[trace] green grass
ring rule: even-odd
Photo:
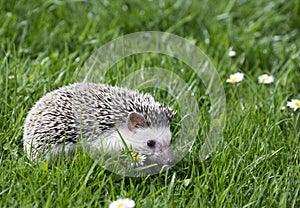
[[[107,207],[111,201],[121,197],[134,199],[138,207],[300,207],[300,110],[295,112],[291,109],[280,110],[291,98],[300,99],[300,0],[282,0],[250,1],[241,0],[219,1],[153,1],[74,1],[0,0],[0,180],[0,207]],[[78,153],[75,160],[61,160],[50,170],[46,161],[35,164],[29,161],[23,151],[22,138],[23,126],[27,113],[37,100],[47,92],[75,81],[75,72],[80,69],[93,51],[112,39],[125,34],[148,30],[166,31],[183,37],[196,44],[209,56],[216,67],[224,84],[227,102],[227,115],[223,141],[206,161],[198,161],[199,143],[178,165],[163,174],[140,178],[126,178],[105,170],[86,155]],[[199,87],[201,81],[192,79],[190,73],[179,72],[184,65],[164,56],[156,56],[138,55],[116,65],[114,69],[131,70],[145,66],[154,66],[172,69],[188,83],[194,83]],[[245,79],[239,85],[232,85],[225,82],[229,75],[238,71],[245,73]],[[275,76],[275,82],[270,85],[258,85],[257,78],[262,72]],[[113,72],[103,80],[107,83],[118,83],[118,73]],[[160,94],[153,91],[159,101],[169,104],[173,102],[170,96],[166,101]],[[237,52],[237,56],[231,59],[227,54],[231,47]],[[205,103],[199,89],[196,96],[200,103]],[[203,119],[207,118],[207,108],[201,108]],[[200,131],[198,142],[202,139]]]

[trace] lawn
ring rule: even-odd
[[[0,167],[0,207],[107,207],[111,202],[120,198],[129,198],[135,201],[136,207],[300,207],[300,108],[295,111],[286,104],[293,99],[300,99],[300,0],[271,0],[259,1],[233,0],[223,1],[211,0],[191,1],[179,0],[123,1],[49,0],[45,1],[35,0],[0,0]],[[104,44],[123,35],[143,31],[162,31],[177,35],[200,48],[209,58],[217,70],[225,91],[226,101],[226,121],[223,132],[223,137],[210,156],[204,161],[199,159],[201,147],[210,126],[209,100],[201,81],[186,64],[169,56],[147,53],[134,55],[118,62],[103,79],[104,83],[116,85],[130,72],[140,68],[155,67],[168,69],[174,72],[192,88],[199,107],[201,127],[192,149],[180,162],[166,172],[144,177],[125,177],[106,170],[84,153],[77,153],[74,160],[66,160],[59,158],[57,164],[50,168],[44,159],[37,163],[28,160],[23,150],[22,138],[24,121],[28,112],[37,100],[50,91],[71,83],[78,81],[77,74],[92,54]],[[163,90],[145,89],[161,102],[176,108],[176,99]],[[228,83],[227,79],[236,72],[244,73],[244,79],[237,83]],[[258,77],[263,74],[274,76],[274,82],[267,84],[258,84]],[[179,115],[171,128],[176,131],[181,124]]]

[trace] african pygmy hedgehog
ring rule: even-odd
[[[70,152],[74,151],[75,144],[85,140],[86,144],[91,146],[94,151],[98,151],[102,148],[111,151],[118,151],[124,149],[124,142],[135,151],[142,153],[152,162],[160,164],[173,164],[174,160],[173,150],[170,145],[171,138],[170,125],[175,113],[172,109],[163,107],[163,105],[155,101],[151,95],[147,94],[143,94],[133,90],[100,84],[90,83],[77,83],[63,87],[48,93],[37,102],[30,111],[26,119],[24,129],[24,148],[29,159],[34,160],[42,156],[52,154],[56,155],[64,151]]]

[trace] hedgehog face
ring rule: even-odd
[[[144,117],[140,114],[133,112],[129,114],[127,124],[127,128],[121,128],[120,132],[128,147],[132,148],[132,150],[136,151],[142,154],[146,155],[150,162],[155,163],[166,165],[170,165],[174,163],[174,158],[173,151],[170,144],[171,142],[171,134],[169,126],[165,127],[152,127],[148,125]]]
[[[138,129],[135,134],[131,137],[136,141],[140,141],[135,143],[132,148],[141,153],[147,156],[147,157],[152,163],[156,163],[164,165],[172,165],[174,162],[174,158],[173,151],[171,145],[171,135],[170,128],[164,127],[166,128],[150,128]]]

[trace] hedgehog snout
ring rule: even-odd
[[[166,151],[165,155],[167,156],[165,160],[165,164],[168,165],[173,165],[175,162],[174,154],[172,148],[168,148]]]
[[[175,161],[173,150],[171,147],[167,147],[167,148],[162,150],[157,153],[151,158],[153,162],[156,162],[162,165],[172,165],[176,162]]]

